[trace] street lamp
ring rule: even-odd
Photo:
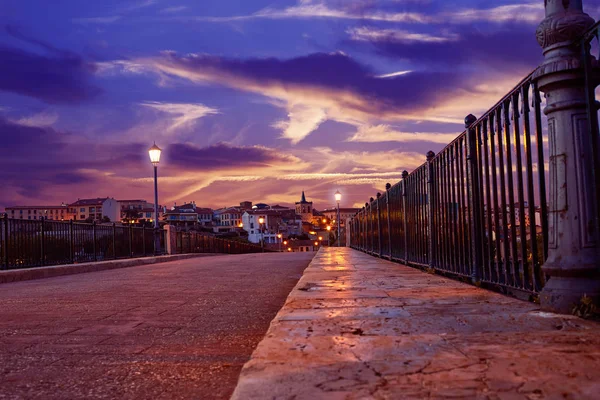
[[[337,219],[338,241],[337,246],[340,247],[340,237],[341,233],[340,220],[340,203],[342,195],[341,194],[338,189],[335,194],[335,198],[337,203]]]
[[[328,247],[330,247],[330,235],[331,227],[329,224],[326,228],[328,232]]]
[[[282,243],[282,234],[280,233],[278,234],[277,235],[278,240],[279,238],[278,242],[279,240],[279,250],[280,252],[282,251],[281,247],[282,245],[281,241]]]
[[[262,217],[259,217],[259,223],[261,235],[261,251],[264,252],[264,234],[263,225],[265,221],[266,220]]]
[[[154,234],[155,244],[155,255],[158,255],[160,252],[160,244],[158,214],[158,197],[157,170],[162,150],[154,143],[152,147],[149,150],[149,154],[151,162],[154,168],[154,180],[155,202]]]

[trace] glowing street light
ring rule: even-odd
[[[281,252],[282,250],[281,245],[282,245],[281,241],[282,243],[282,234],[280,233],[278,234],[277,235],[277,236],[279,244],[279,251]]]
[[[161,155],[162,150],[154,142],[153,146],[149,150],[149,154],[150,160],[154,168],[154,180],[155,202],[154,234],[155,246],[155,255],[158,255],[160,252],[160,244],[158,214],[158,186],[157,182],[158,178],[157,170]]]
[[[337,203],[337,227],[338,235],[337,246],[340,247],[341,223],[340,225],[340,203],[342,196],[338,189],[335,194],[335,199]]]
[[[265,221],[266,220],[262,217],[259,217],[259,221],[261,236],[261,251],[264,252],[264,232],[263,225]]]

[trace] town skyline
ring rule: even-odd
[[[176,4],[160,0],[107,1],[100,4],[70,0],[48,7],[32,7],[33,1],[7,1],[1,12],[0,57],[13,61],[0,66],[0,130],[3,136],[0,164],[0,206],[57,204],[84,197],[153,198],[152,169],[146,152],[154,141],[164,150],[159,169],[159,204],[166,205],[191,201],[213,208],[227,206],[231,199],[250,200],[270,204],[293,205],[303,189],[315,204],[334,205],[334,191],[341,190],[343,207],[361,207],[367,195],[373,196],[424,162],[427,150],[439,151],[464,130],[463,118],[468,114],[480,115],[542,61],[542,51],[535,39],[535,29],[544,12],[542,3],[501,0],[491,5],[471,0],[461,0],[450,5],[429,1],[356,1],[314,0],[197,2],[181,0]],[[587,12],[597,18],[598,5],[588,4]]]

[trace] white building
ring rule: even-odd
[[[78,221],[93,220],[97,222],[102,221],[102,219],[106,217],[112,222],[119,222],[121,213],[119,202],[113,198],[96,198],[94,199],[81,199],[69,205],[69,213],[73,218],[73,219]]]

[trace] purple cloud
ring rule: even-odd
[[[351,42],[353,47],[360,46],[360,43],[368,42],[381,54],[390,58],[407,60],[419,65],[484,65],[488,68],[503,69],[509,66],[518,66],[533,69],[543,58],[542,51],[536,41],[534,29],[528,25],[513,25],[509,24],[491,31],[463,27],[453,32],[439,35],[427,34],[415,34],[411,37],[407,35],[396,35],[393,30],[380,30],[376,28],[365,27],[357,34],[357,30],[350,31],[355,41]]]
[[[264,168],[276,165],[294,164],[299,162],[299,159],[290,155],[282,153],[274,149],[258,146],[237,147],[222,143],[218,143],[214,145],[201,148],[186,144],[171,144],[166,150],[166,156],[168,157],[170,166],[187,170],[215,170],[244,167],[247,168]]]
[[[11,92],[39,99],[47,103],[75,103],[92,98],[100,93],[100,89],[89,82],[97,68],[74,53],[60,50],[39,40],[26,37],[12,27],[6,27],[7,33],[16,38],[43,49],[46,54],[38,54],[19,49],[0,45],[0,90]]]

